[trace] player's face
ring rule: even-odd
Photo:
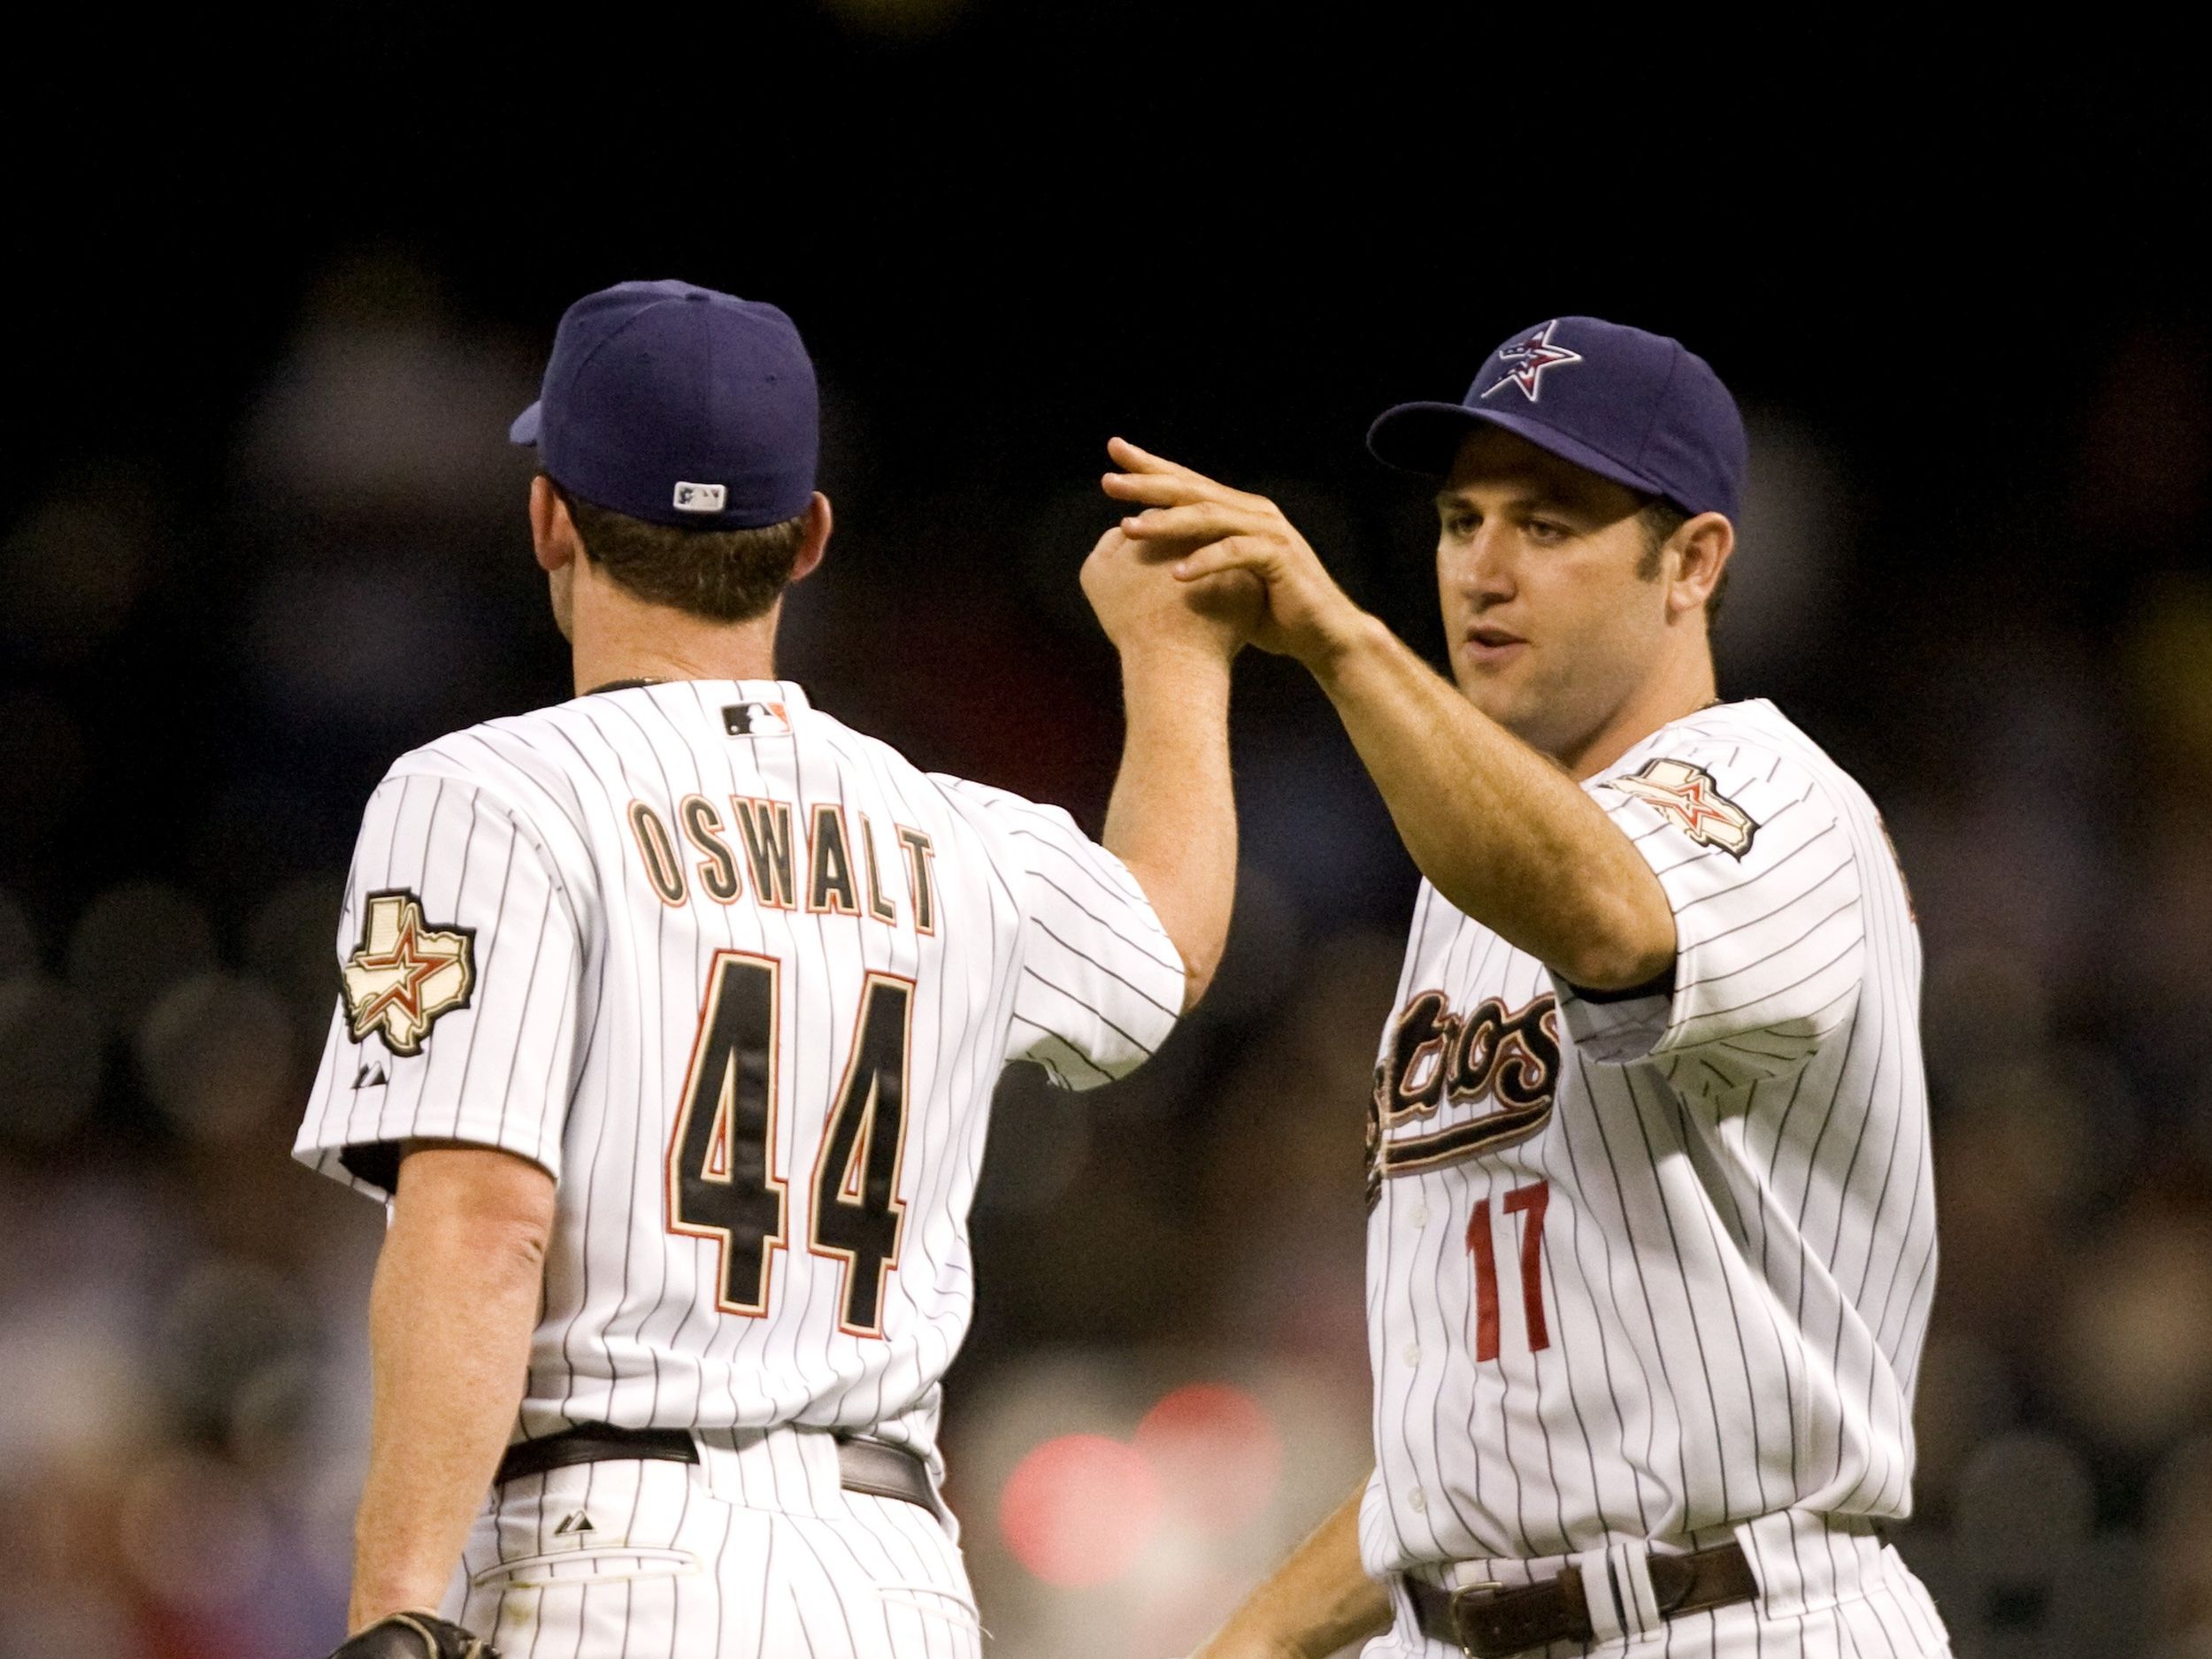
[[[1635,493],[1555,457],[1502,429],[1483,427],[1466,438],[1436,503],[1440,526],[1436,567],[1454,678],[1473,704],[1541,751],[1570,759],[1619,710],[1650,673],[1665,641],[1665,585],[1640,573],[1648,550]]]

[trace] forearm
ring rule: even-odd
[[[372,1292],[370,1325],[373,1374],[370,1466],[357,1520],[350,1628],[357,1629],[390,1611],[438,1607],[511,1432],[521,1395],[542,1286],[542,1254],[511,1226],[437,1210],[411,1211],[403,1198],[380,1259]]]
[[[1271,1578],[1256,1587],[1220,1630],[1193,1655],[1193,1659],[1317,1659],[1384,1631],[1392,1621],[1391,1605],[1384,1587],[1365,1575],[1358,1549],[1358,1520],[1365,1483],[1309,1537]]]
[[[1417,865],[1447,901],[1579,985],[1609,990],[1639,985],[1664,972],[1673,954],[1673,923],[1666,895],[1646,862],[1594,802],[1560,768],[1480,712],[1377,620],[1363,615],[1334,649],[1310,664],[1337,710]]]
[[[1236,871],[1237,839],[1227,731],[1230,669],[1227,660],[1197,652],[1161,652],[1124,655],[1123,672],[1127,727],[1123,755],[1105,825],[1102,843],[1130,868],[1181,956],[1186,967],[1186,1010],[1202,997],[1221,957],[1233,905]]]

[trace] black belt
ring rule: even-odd
[[[603,1461],[647,1460],[698,1463],[697,1447],[689,1432],[673,1429],[633,1429],[602,1424],[585,1424],[544,1438],[511,1444],[503,1456],[494,1480],[497,1485],[574,1464]],[[841,1482],[845,1490],[918,1504],[941,1519],[944,1515],[923,1458],[908,1449],[875,1439],[839,1437],[836,1441]]]
[[[1405,1580],[1423,1634],[1477,1659],[1503,1659],[1561,1640],[1588,1642],[1594,1636],[1581,1571],[1570,1564],[1549,1580],[1522,1587],[1481,1586],[1448,1593],[1409,1575]],[[1668,1619],[1755,1599],[1759,1589],[1741,1547],[1734,1541],[1690,1554],[1652,1554],[1647,1558],[1649,1576],[1662,1618]]]

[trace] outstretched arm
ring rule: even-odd
[[[1673,914],[1657,879],[1624,835],[1563,771],[1477,710],[1376,618],[1352,603],[1272,502],[1231,488],[1116,439],[1111,453],[1126,470],[1106,477],[1108,494],[1148,508],[1123,522],[1130,538],[1196,551],[1171,560],[1179,580],[1216,580],[1222,573],[1246,572],[1264,583],[1266,611],[1253,641],[1304,662],[1333,702],[1418,867],[1447,901],[1553,968],[1572,984],[1604,991],[1642,985],[1667,971],[1676,951]]]
[[[1121,657],[1126,727],[1124,751],[1102,839],[1142,887],[1186,965],[1186,1010],[1202,996],[1220,960],[1234,898],[1237,841],[1227,730],[1231,663],[1258,610],[1258,583],[1236,572],[1194,585],[1179,585],[1164,570],[1169,553],[1109,531],[1083,566],[1083,588]]]
[[[515,1421],[542,1290],[543,1256],[554,1212],[554,1182],[543,1168],[510,1153],[482,1147],[414,1142],[401,1164],[392,1221],[378,1263],[371,1296],[370,1327],[373,1374],[370,1467],[357,1519],[349,1630],[358,1630],[393,1611],[437,1609]]]
[[[1365,1483],[1300,1546],[1274,1574],[1259,1585],[1213,1636],[1192,1655],[1191,1659],[1321,1659],[1352,1643],[1377,1635],[1390,1625],[1392,1616],[1387,1593],[1363,1572],[1356,1532]]]

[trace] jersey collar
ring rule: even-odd
[[[804,692],[795,681],[747,680],[720,682],[701,681],[704,684],[723,683],[734,687],[738,700],[780,703],[787,709],[806,709],[810,706]],[[632,678],[610,681],[586,689],[579,695],[587,696],[677,683],[651,678]]]

